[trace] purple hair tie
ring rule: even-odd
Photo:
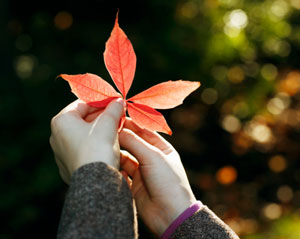
[[[168,239],[173,233],[186,219],[190,217],[202,207],[204,205],[199,201],[197,201],[189,207],[182,213],[173,221],[162,235],[161,238],[164,239]]]

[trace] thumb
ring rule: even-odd
[[[117,132],[120,119],[124,114],[125,105],[126,105],[123,99],[119,98],[118,99],[111,102],[106,108],[103,112],[103,113],[98,116],[95,121],[93,126],[94,130],[99,130],[102,135],[108,136],[113,134]]]

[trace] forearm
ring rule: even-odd
[[[129,188],[126,182],[118,171],[110,167],[103,163],[91,163],[80,168],[74,172],[71,181],[70,187],[67,193],[60,222],[57,237],[59,239],[67,239],[71,238],[82,239],[80,238],[91,239],[101,238],[105,239],[122,238],[126,239],[135,237],[135,227],[132,196]]]

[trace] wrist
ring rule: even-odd
[[[162,235],[173,222],[186,210],[192,205],[196,203],[197,201],[193,195],[192,194],[190,198],[182,199],[178,198],[174,199],[175,200],[169,203],[168,202],[168,206],[164,207],[163,211],[161,221],[159,224],[157,229],[158,235]]]
[[[192,204],[179,215],[168,227],[161,236],[162,239],[168,239],[181,224],[195,213],[203,207],[203,205],[200,201],[196,201],[196,202]]]
[[[109,158],[106,157],[101,160],[99,159],[95,159],[85,160],[82,162],[81,162],[74,166],[73,171],[72,169],[72,173],[78,169],[88,164],[95,163],[103,163],[115,169],[119,169],[119,164],[117,160],[113,160]]]
[[[118,151],[111,148],[111,146],[107,147],[106,148],[103,144],[101,148],[93,149],[93,147],[88,147],[81,151],[80,152],[76,160],[72,161],[74,162],[72,166],[73,170],[73,172],[77,169],[87,164],[101,162],[112,167],[116,169],[119,169],[120,153],[117,153]]]

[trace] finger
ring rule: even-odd
[[[161,136],[156,132],[155,132],[145,129],[140,128],[131,118],[126,117],[126,120],[123,127],[129,129],[139,136],[152,145],[158,148],[162,151],[165,152],[171,150],[169,149],[173,149],[173,146]]]
[[[84,119],[85,121],[90,122],[94,121],[105,109],[106,108],[101,108],[99,109],[94,112],[87,115]]]
[[[134,198],[139,197],[137,198],[142,198],[138,195],[140,192],[140,196],[144,193],[145,189],[144,183],[142,177],[140,170],[139,168],[138,170],[136,170],[133,176],[132,183],[132,194]]]
[[[81,100],[79,99],[71,103],[62,110],[59,114],[68,114],[73,115],[77,117],[84,118],[89,114],[90,114],[100,109],[98,108],[92,107],[87,104]]]
[[[160,158],[162,157],[162,153],[159,149],[152,145],[147,142],[132,131],[128,129],[124,129],[120,132],[119,136],[119,140],[120,146],[129,152],[137,159],[141,166],[142,165],[152,164],[154,159]]]
[[[100,115],[95,119],[94,124],[92,130],[99,130],[102,135],[106,136],[110,136],[117,132],[118,127],[120,120],[120,118],[124,115],[125,111],[124,112],[125,107],[125,103],[123,99],[119,98],[118,99],[111,102],[106,108],[101,115]]]
[[[124,150],[121,150],[120,159],[120,165],[123,170],[131,177],[133,177],[134,173],[138,167],[139,165],[138,161],[128,152]]]
[[[128,176],[127,172],[122,170],[122,171],[119,172],[123,175],[123,176],[128,185],[131,190],[132,186],[132,181]]]

